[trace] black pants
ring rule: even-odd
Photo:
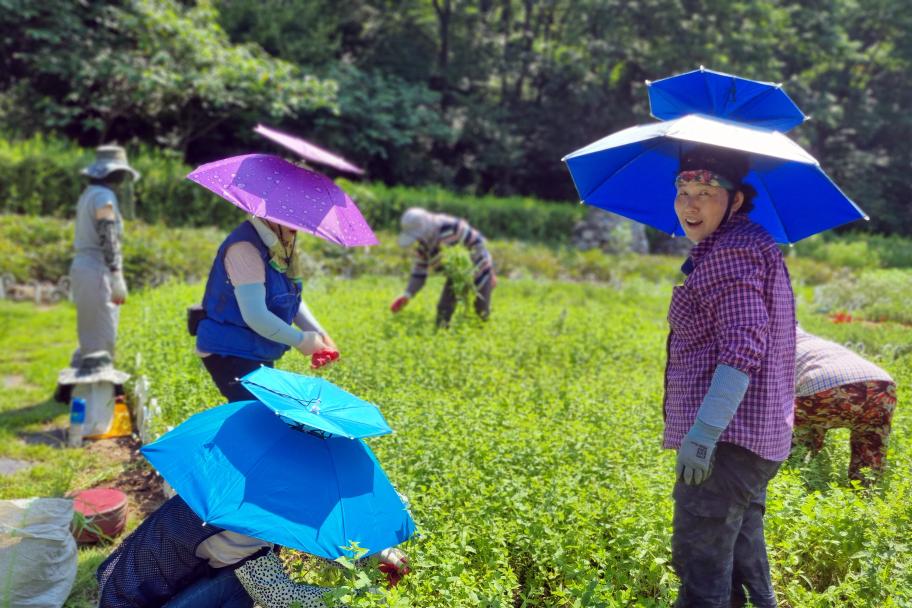
[[[452,282],[448,279],[445,284],[438,302],[437,309],[437,325],[440,327],[447,327],[454,313],[457,301],[455,293],[453,289]],[[493,288],[489,279],[476,295],[474,307],[476,312],[481,319],[486,320],[490,314],[490,306],[491,296]]]
[[[237,380],[248,373],[257,369],[262,366],[273,367],[274,362],[264,362],[223,355],[212,354],[202,358],[204,365],[221,393],[230,402],[249,400],[255,400],[254,396]]]
[[[756,608],[775,608],[776,602],[771,580],[763,528],[767,484],[777,472],[780,463],[764,459],[744,448],[728,443],[718,443],[712,470],[708,479],[695,487],[678,480],[673,491],[675,502],[672,543],[672,564],[681,581],[675,608],[739,608],[745,605],[747,597]]]

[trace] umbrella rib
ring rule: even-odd
[[[242,383],[248,383],[280,396],[286,397],[295,401],[303,405],[312,405],[315,401],[319,399],[319,396],[313,399],[305,399],[290,395],[248,380],[242,380]]]
[[[752,98],[746,103],[739,108],[742,112],[757,105],[767,97],[773,95],[777,91],[781,91],[781,88],[771,88],[764,91],[760,94]],[[802,111],[792,101],[792,105],[797,109],[799,114],[804,115]],[[771,129],[777,131],[779,129]],[[785,95],[784,91],[781,92]],[[792,100],[788,98],[790,102]]]

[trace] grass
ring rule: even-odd
[[[401,280],[368,276],[353,280],[320,278],[307,284],[306,299],[342,349],[343,361],[321,375],[382,407],[396,433],[369,441],[392,479],[409,498],[422,534],[407,545],[416,571],[385,598],[356,597],[355,606],[667,606],[673,598],[676,581],[668,563],[673,455],[659,448],[667,284],[632,278],[615,285],[505,280],[495,291],[492,320],[483,326],[470,317],[458,317],[450,331],[433,330],[438,278],[405,311],[393,317],[385,307],[401,288]],[[912,353],[895,348],[908,338],[900,325],[833,325],[802,300],[799,315],[808,330],[861,347],[899,381],[900,393],[887,476],[868,493],[850,489],[846,479],[848,448],[845,435],[831,436],[822,456],[806,464],[797,454],[771,484],[767,525],[774,579],[780,594],[791,606],[903,606],[912,601],[912,552],[906,542],[912,511],[908,404],[912,373]],[[79,451],[23,447],[16,434],[66,422],[63,409],[45,402],[73,344],[75,320],[68,303],[46,311],[5,303],[2,307],[4,353],[0,373],[23,375],[28,387],[2,391],[3,455],[26,455],[44,465],[2,481],[3,497],[64,492],[105,475],[102,463],[82,462]],[[149,375],[162,408],[159,431],[220,400],[183,330],[183,307],[199,298],[203,286],[175,284],[133,295],[122,316],[121,365]],[[68,606],[89,606],[95,587],[90,574],[104,553],[80,551],[80,580]],[[278,366],[309,374],[304,358],[291,352]],[[328,574],[307,572],[308,580],[326,582]]]
[[[75,344],[75,309],[68,303],[46,308],[37,308],[32,305],[0,301],[0,455],[35,463],[30,469],[7,476],[0,476],[0,499],[21,498],[35,496],[63,496],[68,492],[100,484],[117,476],[121,468],[96,458],[84,450],[54,447],[41,443],[31,443],[24,440],[46,435],[50,430],[64,428],[67,423],[67,408],[51,399],[59,370],[66,367]],[[80,548],[76,584],[67,605],[72,608],[89,608],[96,605],[94,571],[109,552],[111,547]],[[134,518],[129,523],[134,526],[139,523]]]
[[[381,405],[396,434],[370,441],[391,477],[410,498],[422,535],[408,544],[417,570],[386,598],[358,597],[352,603],[367,606],[666,606],[674,596],[675,580],[669,564],[672,455],[659,449],[666,307],[671,286],[679,277],[679,258],[618,256],[510,241],[491,242],[502,282],[494,294],[493,318],[486,326],[459,315],[451,331],[435,332],[432,321],[441,279],[435,278],[401,315],[390,315],[386,306],[404,286],[410,258],[381,233],[382,246],[365,250],[341,250],[307,239],[312,272],[304,295],[342,350],[344,361],[321,374],[347,389]],[[818,259],[789,257],[802,323],[809,331],[849,344],[891,372],[901,386],[887,476],[867,494],[847,484],[848,441],[846,433],[833,433],[821,457],[806,463],[799,453],[785,465],[771,486],[767,527],[776,588],[789,606],[912,606],[912,551],[906,541],[912,518],[912,453],[908,446],[912,348],[904,322],[910,270],[840,269]],[[66,423],[66,408],[49,400],[58,374],[75,346],[75,311],[69,302],[46,308],[0,301],[0,455],[35,462],[31,469],[0,479],[0,498],[57,495],[114,479],[121,470],[86,452],[23,441]],[[184,331],[184,307],[200,299],[203,284],[173,284],[133,293],[123,310],[118,366],[149,377],[163,411],[154,428],[159,433],[220,400]],[[189,248],[172,247],[161,275],[202,276],[220,236],[214,231]],[[111,548],[80,549],[78,582],[67,606],[82,608],[94,605],[94,570]],[[851,307],[861,292],[869,297],[853,313],[882,323],[833,324],[826,318],[836,302]],[[167,230],[136,225],[145,249],[168,248]],[[309,374],[304,357],[291,352],[278,366]],[[305,571],[302,576],[316,582],[339,582],[338,574]],[[59,238],[68,229],[64,222],[48,229]]]

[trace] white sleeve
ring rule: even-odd
[[[289,578],[280,559],[274,551],[264,556],[247,562],[235,570],[235,575],[258,607],[265,608],[289,608],[293,603],[302,608],[326,608],[326,604],[321,597],[330,589],[311,585],[296,583]]]
[[[206,539],[198,546],[195,553],[197,557],[208,560],[210,566],[214,568],[220,568],[232,565],[264,548],[273,546],[272,544],[258,539],[230,531],[225,530]]]

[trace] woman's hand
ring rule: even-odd
[[[316,353],[327,349],[326,345],[323,340],[321,335],[318,332],[310,331],[303,332],[304,337],[295,348],[305,356],[310,356]]]
[[[111,290],[112,294],[111,298],[111,302],[116,305],[120,305],[124,304],[127,298],[127,286],[124,279],[122,271],[116,271],[111,274]]]
[[[340,355],[339,351],[333,340],[328,335],[322,334],[321,338],[324,344],[324,349],[314,352],[311,356],[311,368],[316,369],[320,368],[339,359]]]
[[[337,346],[330,336],[323,333],[321,337],[328,350],[334,351],[338,353],[339,351]]]
[[[410,572],[407,555],[401,550],[397,548],[387,548],[380,553],[379,558],[380,562],[378,569],[382,572],[387,575],[388,585],[392,587],[396,586],[403,576]]]

